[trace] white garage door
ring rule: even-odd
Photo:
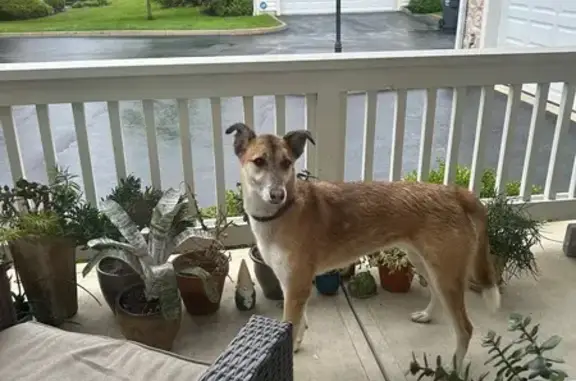
[[[501,21],[499,26],[497,43],[498,47],[551,47],[576,46],[576,0],[504,0],[502,4]],[[562,84],[552,84],[550,92],[549,100],[555,103],[559,102],[562,89]],[[535,85],[525,86],[524,90],[533,93]]]
[[[498,46],[546,47],[552,47],[576,45],[576,0],[504,0],[503,4],[501,24],[499,30]]]
[[[276,0],[280,3],[279,6],[280,10],[279,14],[283,15],[324,14],[331,14],[335,13],[335,8],[336,0]],[[397,0],[341,0],[342,13],[361,13],[372,12],[393,11],[397,10]]]

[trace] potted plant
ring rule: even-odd
[[[364,299],[372,296],[377,294],[377,288],[376,281],[374,277],[370,271],[370,264],[365,256],[360,262],[361,270],[351,276],[349,280],[347,285],[348,291],[352,297],[360,299]]]
[[[125,179],[121,179],[118,185],[112,189],[110,194],[101,201],[111,200],[117,203],[124,210],[140,231],[146,233],[152,220],[153,212],[163,195],[162,191],[151,187],[142,188],[141,179],[130,175]],[[115,312],[116,299],[119,293],[130,285],[142,284],[143,280],[139,274],[123,260],[110,256],[101,259],[96,266],[97,275],[101,291],[111,311]],[[173,228],[175,232],[182,232],[185,228],[194,226],[193,221],[188,212],[187,204],[179,207],[179,211],[173,220]],[[86,225],[101,226],[96,230],[102,233],[90,238],[105,237],[120,240],[121,235],[113,224],[113,229],[104,227],[105,223],[98,221],[96,216],[88,216],[90,221],[86,221]],[[184,196],[180,195],[179,203],[184,200]],[[109,221],[107,217],[104,218]]]
[[[191,315],[206,315],[216,312],[219,308],[226,278],[229,273],[229,263],[230,257],[224,254],[225,247],[220,239],[225,236],[227,228],[233,224],[232,220],[227,221],[226,217],[222,212],[216,217],[213,229],[207,227],[195,197],[189,193],[189,199],[194,205],[194,209],[198,212],[196,217],[199,223],[199,228],[205,238],[204,245],[200,246],[190,241],[195,246],[183,247],[179,256],[175,258],[173,262],[176,273],[177,283],[187,312]]]
[[[103,258],[114,258],[123,262],[140,276],[144,283],[130,285],[118,293],[115,302],[116,319],[124,336],[129,339],[151,346],[167,350],[171,349],[174,340],[179,330],[181,321],[181,301],[175,277],[173,265],[168,260],[181,244],[194,237],[201,238],[192,227],[179,231],[175,229],[174,219],[185,206],[179,191],[170,188],[163,195],[153,210],[149,233],[146,238],[124,209],[116,202],[112,200],[103,201],[102,211],[118,229],[126,242],[117,241],[105,237],[89,241],[88,246],[99,252],[86,265],[82,272],[85,277]]]
[[[498,284],[503,285],[513,278],[529,274],[536,276],[538,272],[536,261],[531,249],[536,244],[540,243],[542,238],[541,232],[542,222],[532,218],[526,210],[526,204],[513,203],[503,194],[498,194],[487,202],[488,224],[487,228],[491,252],[493,256]],[[471,281],[470,288],[475,291],[479,291],[480,287],[475,282]]]
[[[79,229],[75,219],[78,206],[82,204],[80,187],[73,181],[74,177],[67,172],[56,169],[54,179],[48,186],[23,179],[18,180],[12,189],[5,185],[0,191],[0,215],[3,224],[0,230],[0,242],[7,242],[17,272],[34,315],[39,322],[51,325],[59,325],[66,319],[76,314],[78,310],[75,253],[76,247],[85,243],[84,229]]]
[[[333,295],[337,294],[340,286],[341,281],[340,272],[339,270],[333,270],[317,275],[314,280],[315,286],[318,292],[323,295]]]
[[[399,249],[394,248],[385,250],[369,255],[369,260],[372,266],[378,267],[381,286],[389,292],[400,293],[404,293],[409,291],[414,274],[413,268],[407,258],[406,253]]]

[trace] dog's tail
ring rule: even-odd
[[[464,210],[472,221],[475,228],[477,239],[476,251],[473,255],[471,266],[471,275],[476,284],[480,286],[483,298],[488,306],[493,312],[497,311],[500,306],[500,293],[496,276],[493,259],[490,253],[490,248],[487,227],[487,212],[486,208],[475,195],[463,188],[459,188],[457,191],[460,202]]]

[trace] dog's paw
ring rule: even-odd
[[[412,313],[411,316],[411,320],[416,323],[424,324],[429,323],[432,319],[432,318],[428,312],[424,310],[425,311],[420,311]]]
[[[301,346],[302,340],[296,340],[293,344],[293,353],[295,354],[299,352]]]

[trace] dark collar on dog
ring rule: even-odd
[[[272,221],[282,216],[294,203],[294,198],[291,198],[285,202],[275,213],[269,216],[257,216],[251,215],[251,217],[255,220],[259,222],[267,222]]]

